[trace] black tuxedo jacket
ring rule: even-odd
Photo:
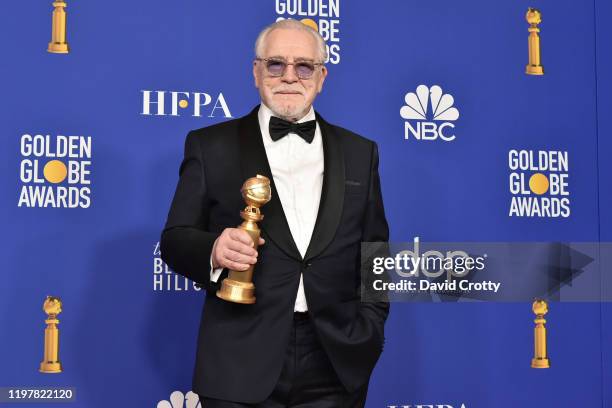
[[[301,272],[309,311],[320,340],[344,386],[350,392],[366,384],[383,348],[385,321],[389,311],[388,303],[360,302],[360,250],[362,241],[388,241],[388,225],[385,217],[378,171],[378,153],[376,143],[349,131],[329,124],[316,112],[316,117],[322,132],[324,155],[324,172],[321,201],[315,226],[306,255],[302,258],[294,242],[276,190],[260,132],[256,108],[246,116],[190,132],[187,136],[179,180],[160,242],[162,259],[177,273],[201,284],[207,290],[199,331],[193,386],[194,392],[211,398],[249,403],[261,402],[270,394],[280,375],[293,321],[293,311]],[[217,298],[215,293],[227,272],[226,268],[216,284],[210,281],[210,256],[214,241],[226,227],[238,227],[242,220],[239,213],[246,206],[239,192],[243,182],[257,174],[268,176],[272,184],[272,200],[261,209],[264,218],[259,224],[266,243],[258,248],[259,255],[254,274],[257,301],[252,305],[236,304]]]

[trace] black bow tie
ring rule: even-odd
[[[313,120],[300,123],[293,123],[274,116],[271,116],[269,123],[269,132],[273,141],[277,141],[289,133],[295,133],[302,137],[307,143],[311,143],[314,137],[316,126],[316,120]]]

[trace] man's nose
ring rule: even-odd
[[[284,82],[292,83],[298,81],[299,79],[296,74],[295,71],[295,65],[292,64],[287,66],[281,78]]]

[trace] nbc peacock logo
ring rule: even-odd
[[[175,391],[171,393],[169,400],[162,400],[157,403],[157,408],[201,408],[199,397],[196,393],[190,391],[185,394],[179,391]]]
[[[417,140],[435,140],[439,139],[446,142],[453,141],[456,137],[453,131],[455,128],[454,122],[459,118],[459,110],[454,106],[454,99],[452,95],[443,93],[442,89],[439,85],[434,85],[430,88],[425,85],[419,85],[415,92],[408,92],[405,96],[405,103],[407,104],[400,109],[400,116],[405,120],[404,133],[404,138],[408,140],[413,137]]]

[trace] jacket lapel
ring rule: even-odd
[[[293,239],[278,195],[265,150],[259,125],[257,105],[248,115],[242,118],[239,127],[241,170],[243,181],[258,174],[268,177],[271,181],[272,193],[270,202],[262,207],[263,220],[259,223],[260,227],[274,243],[290,257],[299,260],[303,260]],[[304,260],[309,260],[320,254],[329,244],[335,235],[342,213],[344,194],[345,173],[343,149],[339,137],[333,129],[316,111],[315,114],[322,133],[324,156],[324,172],[321,196],[317,218]]]
[[[322,190],[316,223],[304,259],[309,260],[317,256],[330,244],[335,234],[339,224],[342,213],[344,197],[345,179],[344,153],[342,147],[339,137],[332,127],[320,116],[318,112],[315,112],[322,134],[324,155],[324,172]]]
[[[239,127],[241,173],[244,181],[259,174],[268,177],[271,183],[271,200],[260,209],[264,217],[258,224],[271,240],[289,256],[298,260],[302,259],[292,236],[278,195],[265,150],[259,125],[258,116],[259,105],[246,116],[242,118]]]

